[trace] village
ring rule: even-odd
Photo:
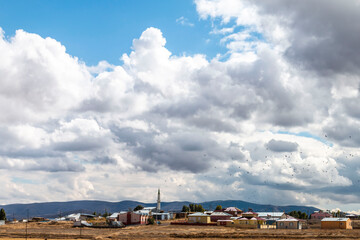
[[[2,225],[10,225],[19,223],[38,222],[48,222],[52,223],[61,222],[71,222],[73,228],[123,228],[132,226],[155,225],[159,225],[163,224],[179,226],[196,226],[203,227],[210,226],[227,227],[241,229],[287,229],[291,230],[312,229],[336,229],[343,230],[360,229],[360,215],[344,213],[345,212],[316,211],[308,215],[299,211],[293,211],[289,213],[281,212],[257,212],[256,209],[247,209],[242,210],[234,206],[222,208],[219,204],[215,209],[205,209],[199,204],[189,204],[189,206],[184,205],[181,211],[172,211],[166,212],[161,209],[160,188],[157,195],[157,202],[156,207],[144,207],[140,205],[134,208],[104,215],[83,213],[74,213],[59,218],[49,219],[40,216],[19,220],[12,219],[12,221],[0,220],[0,230]],[[1,209],[0,218],[5,214],[3,209]]]

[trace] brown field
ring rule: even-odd
[[[28,237],[30,240],[45,239],[96,239],[100,240],[113,239],[213,239],[256,239],[261,240],[270,239],[360,239],[360,229],[348,230],[336,230],[306,229],[301,230],[251,229],[245,230],[228,227],[210,226],[187,226],[171,225],[167,222],[160,225],[148,226],[131,226],[119,229],[76,228],[72,227],[72,223],[68,222],[61,222],[59,223],[28,223]],[[8,224],[4,226],[0,226],[0,240],[21,239],[25,239],[26,235],[25,231],[26,223],[19,223],[17,224]]]

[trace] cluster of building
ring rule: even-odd
[[[115,213],[108,217],[108,219],[110,222],[114,221],[118,221],[123,223],[125,225],[146,224],[148,223],[149,216],[150,217],[151,217],[155,220],[170,220],[174,218],[174,213],[166,212],[162,211],[161,209],[160,192],[160,188],[158,191],[157,206],[155,207],[146,207],[140,210],[134,211],[122,211]]]
[[[250,209],[246,213],[235,207],[230,207],[220,210],[192,213],[188,215],[188,223],[191,224],[207,225],[212,224],[216,224],[220,226],[225,226],[252,229],[258,228],[263,229],[300,229],[307,227],[308,221],[303,219],[297,219],[282,212],[255,212]],[[311,215],[311,219],[315,219],[320,223],[322,229],[353,229],[353,223],[351,219],[347,217],[333,217],[330,213],[319,211]]]
[[[112,227],[123,227],[129,225],[134,225],[149,224],[149,217],[157,221],[162,220],[173,220],[175,217],[187,219],[184,221],[175,221],[170,224],[213,225],[253,229],[259,228],[262,229],[300,229],[305,228],[310,224],[319,224],[322,229],[345,229],[360,228],[360,216],[339,212],[334,215],[328,211],[317,211],[310,215],[310,219],[297,219],[282,212],[255,212],[251,209],[245,212],[236,207],[229,207],[213,211],[197,212],[189,213],[179,212],[175,213],[171,212],[165,212],[161,210],[160,193],[159,188],[156,207],[147,207],[134,211],[122,211],[114,213],[106,218],[108,224]],[[102,218],[91,214],[77,213],[54,220],[59,221],[63,220],[74,221],[74,226],[94,226],[86,221],[90,219]],[[45,221],[46,219],[37,217],[32,219],[32,221]],[[0,221],[0,225],[5,224],[5,221]]]
[[[336,213],[334,218],[333,214],[328,211],[321,211],[321,210],[313,213],[310,217],[309,222],[314,224],[315,223],[320,222],[321,224],[321,228],[324,229],[351,229],[355,227],[358,228],[358,223],[357,219],[360,217],[354,214],[347,214],[342,212]]]
[[[302,221],[286,215],[284,212],[255,212],[250,209],[246,213],[235,207],[229,207],[221,210],[216,210],[212,212],[208,211],[204,213],[194,213],[188,215],[188,222],[191,223],[209,224],[214,223],[221,226],[230,226],[235,227],[252,229],[259,228],[264,228],[271,229],[269,228],[288,229],[301,229],[302,225]]]

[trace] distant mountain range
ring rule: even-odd
[[[135,208],[138,205],[142,205],[145,207],[155,207],[157,203],[144,203],[136,201],[131,201],[129,200],[117,202],[113,202],[90,200],[83,200],[81,201],[57,202],[34,203],[28,204],[18,204],[0,205],[0,208],[4,208],[8,219],[22,219],[27,218],[27,213],[29,213],[29,217],[39,217],[54,218],[67,215],[73,213],[94,213],[92,212],[103,213],[106,211],[110,213],[118,212],[122,210],[127,210]],[[233,206],[246,211],[250,208],[256,211],[268,212],[273,211],[289,212],[294,210],[309,213],[319,210],[318,208],[305,206],[297,206],[293,205],[289,206],[279,206],[258,204],[237,200],[216,200],[218,201],[213,201],[198,203],[196,204],[201,204],[206,210],[214,210],[218,204],[225,208]],[[161,202],[161,209],[165,211],[180,211],[184,205],[192,203],[187,201],[177,201],[173,202]]]

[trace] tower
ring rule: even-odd
[[[158,189],[158,193],[157,204],[156,210],[159,212],[161,207],[160,202],[160,189]]]

